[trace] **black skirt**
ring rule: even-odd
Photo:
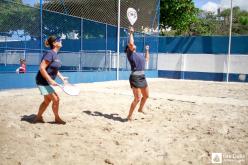
[[[131,88],[134,88],[132,87],[137,88],[143,88],[147,87],[147,82],[145,76],[146,75],[133,75],[131,74],[129,78],[129,80]]]

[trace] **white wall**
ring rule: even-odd
[[[244,56],[245,55],[234,55],[236,56],[231,56],[230,61],[231,61],[230,70],[231,73],[238,73],[247,74],[248,72],[248,55]]]
[[[178,71],[182,70],[182,55],[180,54],[168,54],[164,53],[162,54],[158,54],[158,67],[157,65],[158,70],[169,70]]]
[[[0,63],[3,64],[19,64],[20,62],[20,58],[24,58],[24,52],[20,52],[18,53],[0,53]],[[40,53],[25,53],[26,59],[26,63],[29,65],[39,65],[40,61]]]
[[[172,54],[160,53],[158,56],[158,70],[182,71],[200,72],[221,73],[226,73],[227,71],[227,55],[204,54]],[[230,73],[239,73],[248,74],[248,55],[231,55],[230,62]]]
[[[221,73],[226,72],[226,65],[227,57],[224,55],[203,54],[185,54],[184,57],[185,70],[188,71],[208,72],[214,72]]]

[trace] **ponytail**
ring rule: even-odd
[[[52,50],[54,47],[53,43],[56,41],[56,37],[54,36],[50,36],[47,40],[46,39],[44,43],[46,47],[50,47]]]
[[[44,44],[46,48],[47,47],[50,47],[48,40],[45,40]]]

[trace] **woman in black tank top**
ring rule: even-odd
[[[60,49],[62,46],[62,42],[60,38],[54,36],[50,36],[46,41],[45,44],[48,48],[49,46],[51,50],[44,54],[40,65],[40,68],[37,74],[36,79],[37,86],[44,97],[44,101],[40,104],[38,112],[34,121],[34,123],[44,123],[43,117],[42,116],[45,111],[50,103],[51,101],[52,103],[52,109],[54,113],[55,119],[55,123],[60,124],[65,124],[66,122],[61,119],[59,115],[59,100],[60,100],[58,95],[55,91],[52,86],[56,86],[58,85],[54,79],[58,76],[64,82],[66,78],[62,76],[62,75],[59,71],[60,66],[61,68],[61,61],[60,61],[57,53]]]

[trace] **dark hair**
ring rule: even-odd
[[[56,41],[57,37],[55,36],[50,36],[45,42],[45,46],[48,47],[50,47],[52,50],[54,47],[53,43]]]
[[[124,51],[126,54],[129,50],[129,46],[127,44]]]

